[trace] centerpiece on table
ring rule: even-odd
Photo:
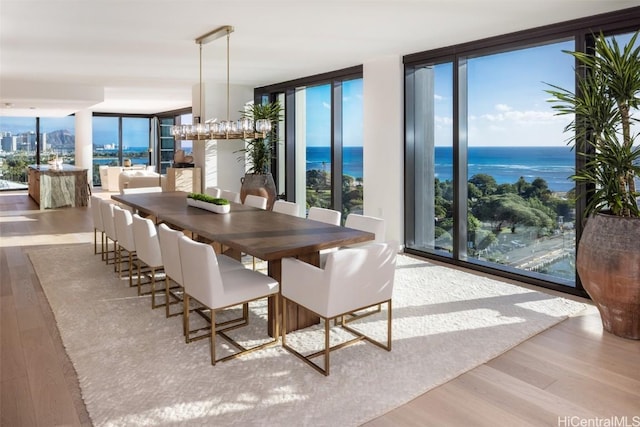
[[[224,214],[230,212],[230,203],[227,199],[219,198],[215,198],[211,196],[205,194],[199,193],[189,193],[187,196],[187,205],[210,211],[215,213]]]

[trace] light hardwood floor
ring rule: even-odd
[[[367,423],[367,427],[406,426],[578,426],[580,422],[625,417],[629,426],[640,426],[640,342],[622,339],[603,332],[597,312],[591,306],[585,313],[567,320],[519,345],[502,355],[419,397],[403,406]],[[4,192],[0,197],[0,426],[92,425],[82,400],[75,372],[64,350],[54,318],[25,250],[32,247],[93,241],[92,223],[88,209],[81,208],[40,211],[24,192]]]

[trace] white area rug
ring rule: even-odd
[[[271,425],[350,426],[366,422],[483,363],[584,308],[582,304],[399,255],[394,293],[393,350],[389,352],[364,342],[331,353],[331,376],[324,377],[277,345],[215,366],[210,365],[208,339],[186,345],[181,334],[181,317],[165,318],[164,309],[151,310],[149,299],[137,297],[135,289],[116,277],[111,266],[105,266],[89,244],[30,250],[30,257],[55,315],[64,345],[77,371],[83,397],[92,420],[96,426],[193,425]],[[242,333],[262,338],[266,330],[264,306],[251,306],[253,330]],[[385,335],[384,313],[366,319],[361,327]]]

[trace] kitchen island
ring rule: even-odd
[[[69,165],[63,164],[59,166],[47,165],[28,165],[28,192],[30,197],[43,209],[69,207],[87,206],[89,198],[88,170]]]

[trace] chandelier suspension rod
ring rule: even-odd
[[[227,83],[226,91],[227,91],[226,95],[227,99],[227,121],[231,120],[230,119],[230,31],[227,30],[227,80],[226,85]]]
[[[203,123],[204,105],[204,91],[203,87],[202,66],[202,43],[199,43],[199,101],[200,107],[199,112],[198,123]]]

